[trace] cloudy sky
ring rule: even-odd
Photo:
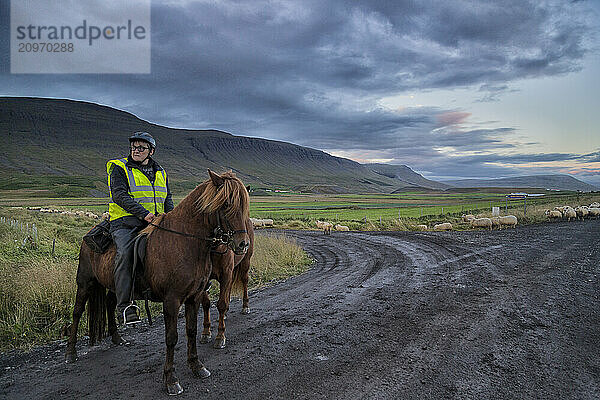
[[[405,164],[429,178],[438,180],[474,177],[490,178],[530,174],[565,173],[600,186],[600,53],[598,35],[600,28],[600,0],[496,0],[292,1],[199,1],[187,0],[153,1],[151,17],[151,74],[10,74],[8,0],[0,0],[0,53],[5,61],[0,67],[0,95],[53,97],[92,101],[128,111],[146,120],[171,127],[220,129],[237,135],[283,140],[359,161]]]

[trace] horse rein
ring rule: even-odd
[[[223,230],[221,220],[221,209],[217,213],[218,226],[214,230],[214,237],[207,238],[197,235],[177,231],[154,224],[150,222],[149,225],[165,231],[196,239],[207,241],[211,243],[211,248],[216,248],[223,244],[228,246],[233,252],[233,238],[235,234],[243,233],[247,233],[247,230],[232,230],[231,225],[225,216],[222,217],[229,230],[227,231]],[[220,254],[226,254],[225,253],[216,252]]]

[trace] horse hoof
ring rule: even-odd
[[[113,334],[111,340],[113,344],[118,345],[123,345],[127,344],[127,340],[126,342],[118,333],[114,333],[116,334]]]
[[[202,334],[199,340],[199,343],[204,344],[209,343],[211,339],[211,335],[209,334]]]
[[[70,353],[66,353],[65,358],[65,362],[68,363],[72,363],[76,362],[78,358],[76,353],[74,353],[68,352]]]
[[[223,338],[216,338],[214,344],[213,343],[213,348],[217,349],[221,349],[225,348],[225,344],[226,340],[223,336]]]
[[[172,395],[172,396],[181,394],[182,392],[183,394],[183,389],[179,382],[175,382],[174,384],[167,384],[167,391],[168,395]]]
[[[250,308],[248,307],[244,307],[243,309],[242,307],[242,312],[240,313],[245,314],[250,314]]]
[[[204,379],[208,378],[211,374],[209,370],[207,368],[203,367],[202,368],[194,372],[194,375],[199,378]]]

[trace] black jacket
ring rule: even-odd
[[[148,224],[143,220],[149,212],[141,205],[134,200],[129,193],[129,186],[126,173],[122,168],[113,168],[110,177],[111,184],[110,189],[112,196],[112,201],[133,215],[119,218],[111,222],[111,231],[122,228],[143,228]],[[174,207],[172,197],[167,176],[166,186],[167,188],[167,195],[164,205],[164,211],[169,213]],[[151,172],[146,175],[152,183],[154,183],[156,172],[164,169],[150,157],[149,164],[152,168]],[[140,164],[128,157],[126,167],[131,168],[136,168],[143,172],[140,168]]]

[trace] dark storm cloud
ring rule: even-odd
[[[153,122],[175,127],[223,129],[235,134],[266,137],[322,149],[358,149],[394,152],[412,159],[415,154],[428,154],[452,164],[454,159],[440,154],[434,148],[445,146],[470,151],[511,148],[501,135],[512,134],[513,128],[471,130],[447,127],[439,130],[439,115],[456,111],[431,108],[420,108],[398,111],[379,108],[376,101],[383,96],[418,90],[475,86],[482,90],[482,101],[492,101],[507,91],[509,82],[524,78],[562,74],[579,69],[592,33],[584,20],[585,3],[571,5],[561,1],[544,3],[520,0],[463,2],[425,1],[305,1],[208,2],[183,0],[164,3],[152,2],[152,73],[148,75],[56,75],[1,75],[2,94],[64,97],[92,101],[124,109]],[[478,160],[465,158],[462,167]]]

